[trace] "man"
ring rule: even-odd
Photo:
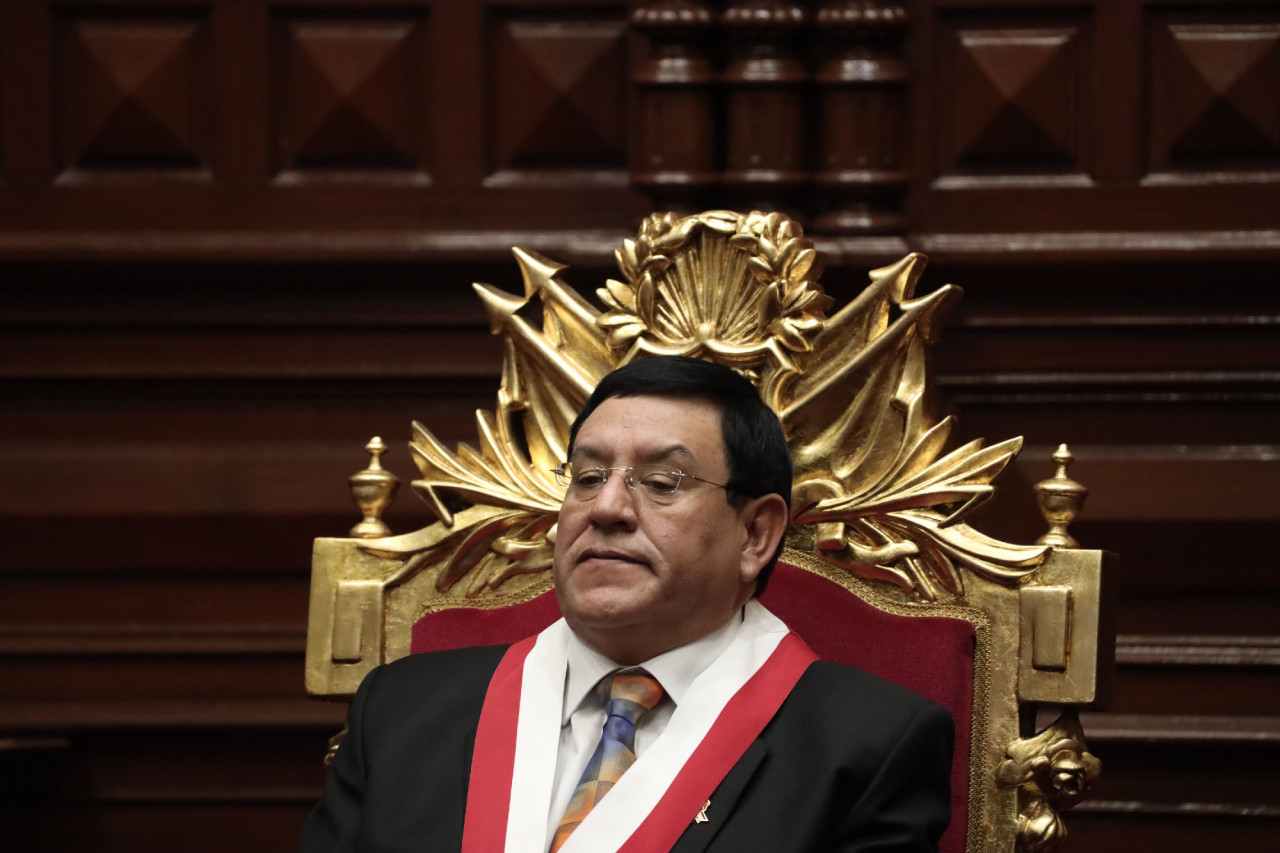
[[[606,851],[932,851],[947,824],[952,730],[947,711],[856,669],[822,662],[753,598],[763,590],[781,547],[789,515],[791,462],[780,424],[747,380],[725,367],[692,359],[654,356],[628,364],[602,379],[571,428],[568,463],[556,471],[567,490],[556,530],[553,575],[563,619],[537,637],[512,646],[412,656],[371,672],[353,702],[349,732],[330,770],[323,801],[303,828],[303,853],[330,851],[423,851],[599,853]]]

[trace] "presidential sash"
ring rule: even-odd
[[[661,736],[635,763],[567,840],[560,853],[649,853],[670,848],[705,806],[712,793],[767,724],[816,655],[764,607],[753,601],[747,605],[738,639],[695,680]],[[469,783],[462,850],[467,853],[545,853],[551,792],[558,750],[569,629],[562,620],[535,637],[511,646],[491,679],[479,721]]]

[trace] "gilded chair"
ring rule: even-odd
[[[952,824],[942,842],[948,853],[1049,850],[1065,833],[1059,813],[1079,800],[1100,771],[1080,729],[1076,709],[1102,700],[1115,636],[1108,623],[1111,555],[1079,548],[1066,530],[1083,499],[1083,488],[1066,477],[1066,446],[1057,452],[1058,475],[1037,487],[1050,531],[1033,545],[1014,545],[983,535],[965,521],[993,492],[992,481],[1021,447],[1021,439],[947,447],[952,420],[931,414],[929,352],[960,289],[949,285],[922,296],[913,294],[925,261],[917,254],[871,273],[866,290],[837,311],[819,283],[821,257],[794,222],[779,214],[713,212],[692,216],[654,215],[616,252],[622,276],[598,289],[601,310],[559,279],[562,266],[528,251],[514,250],[526,284],[523,298],[477,283],[474,287],[506,349],[495,412],[477,412],[478,444],[451,451],[416,422],[410,449],[422,476],[412,484],[436,520],[416,532],[391,536],[379,516],[396,483],[377,461],[385,446],[374,438],[371,465],[351,479],[364,518],[346,538],[319,538],[314,547],[306,680],[313,697],[347,699],[374,665],[425,650],[516,641],[559,618],[549,570],[561,491],[549,470],[565,459],[569,424],[599,378],[625,361],[661,353],[692,355],[731,365],[752,379],[781,418],[795,459],[792,522],[782,560],[763,600],[824,658],[850,663],[906,686],[951,709],[957,725]],[[1061,711],[1055,722],[1036,732],[1045,709]]]

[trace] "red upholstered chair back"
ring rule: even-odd
[[[953,815],[967,815],[976,634],[974,625],[961,618],[927,615],[907,616],[879,609],[833,581],[786,562],[780,562],[761,601],[814,649],[821,659],[856,666],[916,692],[951,711],[956,727],[956,744],[951,783]],[[427,614],[413,625],[411,653],[488,645],[506,645],[538,632],[561,617],[553,591],[548,591],[529,601],[498,609],[455,608]],[[965,846],[965,820],[955,819],[942,839],[942,853],[963,853]]]
[[[964,619],[930,615],[906,616],[878,609],[829,579],[781,561],[760,601],[807,642],[822,659],[858,667],[911,690],[950,710],[956,726],[956,740],[951,779],[953,821],[941,840],[942,853],[963,853],[966,838],[964,815],[968,814],[969,776],[976,634],[974,625]]]
[[[410,652],[414,654],[426,652],[491,645],[508,645],[539,632],[561,617],[554,591],[548,591],[531,600],[500,609],[457,608],[429,613],[414,624]]]

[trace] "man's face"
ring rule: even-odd
[[[762,562],[752,544],[752,517],[760,498],[735,508],[722,488],[685,477],[674,501],[666,505],[646,499],[642,488],[628,489],[622,472],[616,470],[590,500],[567,497],[559,515],[553,571],[559,605],[570,626],[586,642],[619,663],[633,664],[703,636],[722,626],[750,597]],[[658,463],[716,483],[727,483],[730,473],[722,438],[719,407],[702,401],[645,395],[608,398],[582,423],[570,462],[575,467],[624,467]]]

